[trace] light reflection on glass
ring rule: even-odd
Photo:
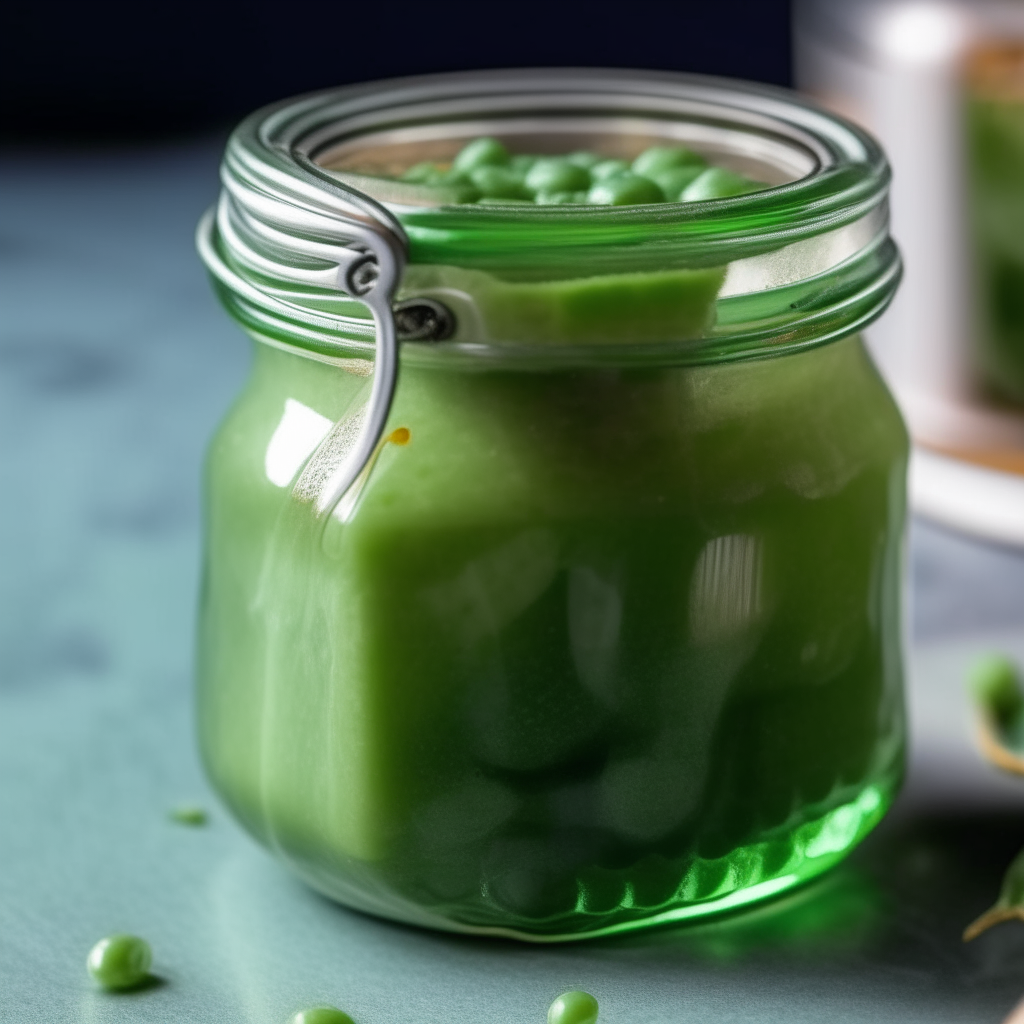
[[[758,538],[743,533],[717,537],[709,541],[699,555],[692,578],[690,596],[690,628],[693,638],[700,643],[714,642],[733,635],[755,621],[760,616],[762,601],[762,547]]]
[[[272,436],[266,451],[264,463],[267,480],[279,487],[287,487],[304,462],[328,434],[333,424],[331,420],[298,401],[288,397],[285,402],[284,413]]]

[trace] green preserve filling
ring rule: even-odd
[[[789,886],[834,864],[881,818],[898,785],[902,753],[898,595],[906,438],[899,416],[857,337],[806,353],[756,362],[652,371],[474,374],[404,367],[391,421],[410,431],[407,445],[387,444],[357,502],[321,536],[310,513],[289,496],[298,461],[364,394],[365,378],[260,345],[250,385],[212,443],[207,470],[207,565],[202,620],[201,735],[207,768],[241,821],[324,892],[370,911],[447,926],[495,927],[535,936],[582,933],[668,914],[704,913]]]
[[[323,526],[310,504],[338,451],[357,429],[373,367],[358,360],[324,363],[294,350],[258,344],[250,382],[212,441],[206,468],[206,560],[201,613],[199,716],[202,754],[213,782],[246,827],[318,889],[353,907],[419,924],[542,940],[572,938],[715,913],[788,889],[838,862],[883,816],[900,782],[903,752],[899,596],[907,438],[901,419],[857,335],[771,358],[701,365],[516,368],[405,358],[386,433],[372,464]],[[456,307],[461,342],[514,341],[544,347],[701,338],[712,324],[725,267],[623,267],[616,273],[529,276],[443,264],[407,266],[402,294],[430,294]],[[677,146],[650,147],[628,164],[587,152],[519,157],[485,136],[471,141],[452,160],[393,169],[424,189],[462,189],[459,202],[555,204],[686,201],[760,187]]]

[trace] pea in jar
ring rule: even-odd
[[[266,108],[243,122],[228,142],[220,204],[200,223],[199,247],[224,305],[255,342],[251,378],[211,443],[206,472],[206,549],[198,660],[201,752],[212,782],[243,826],[311,885],[350,907],[422,926],[540,941],[569,940],[713,914],[789,890],[839,862],[881,819],[899,786],[904,752],[900,603],[907,435],[857,332],[884,310],[899,280],[899,258],[887,230],[888,169],[877,145],[859,129],[782,91],[680,75],[610,71],[526,71],[436,76],[343,88]]]

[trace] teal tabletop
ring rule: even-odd
[[[5,485],[0,517],[0,1019],[14,1022],[225,1022],[283,1024],[302,1007],[332,1003],[363,1024],[542,1024],[549,1001],[561,991],[581,987],[598,997],[603,1024],[919,1022],[1001,1022],[1024,995],[1024,924],[1008,923],[964,945],[963,927],[994,900],[1004,867],[1024,843],[1024,781],[1000,776],[976,754],[962,679],[973,656],[998,649],[1024,659],[1024,555],[979,545],[917,522],[911,536],[910,702],[912,738],[909,780],[889,817],[840,869],[781,900],[706,923],[554,948],[440,935],[375,920],[334,906],[293,879],[234,825],[209,791],[197,760],[192,731],[191,665],[199,557],[199,469],[204,443],[247,372],[248,343],[217,308],[192,247],[193,223],[215,196],[218,142],[212,141],[131,151],[8,153],[0,166],[4,210],[0,227],[0,445]],[[100,992],[85,973],[85,958],[94,941],[115,931],[145,935],[154,951],[153,984],[123,995]],[[206,824],[187,824],[171,813],[182,806],[204,808]]]

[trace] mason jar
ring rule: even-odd
[[[901,271],[887,221],[888,166],[866,133],[782,90],[714,79],[647,72],[557,70],[438,75],[338,89],[265,108],[241,123],[227,146],[220,204],[200,223],[199,246],[223,305],[255,342],[251,377],[211,443],[205,473],[205,570],[201,601],[198,708],[201,749],[210,781],[247,830],[318,891],[361,911],[433,928],[555,942],[714,914],[789,890],[839,862],[881,819],[899,786],[904,752],[900,604],[908,436],[858,333],[888,305]],[[420,159],[445,161],[482,134],[519,153],[591,152],[629,159],[652,144],[682,145],[767,187],[735,197],[651,205],[470,205],[395,178]]]

